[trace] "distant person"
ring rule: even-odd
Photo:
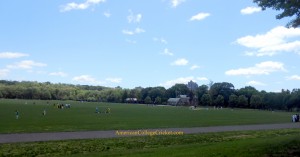
[[[95,113],[98,113],[99,115],[99,108],[97,106],[96,109]]]
[[[296,115],[292,115],[292,122],[296,122]]]
[[[106,111],[106,113],[110,113],[111,112],[110,108],[107,108]]]
[[[19,111],[17,110],[15,111],[16,119],[19,119]]]
[[[296,114],[296,122],[299,122],[299,114]]]
[[[43,114],[44,117],[46,114],[46,109],[44,109],[42,114]]]

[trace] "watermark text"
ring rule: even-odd
[[[182,131],[176,131],[160,130],[135,130],[133,131],[116,131],[115,134],[119,136],[149,136],[166,135],[182,135],[185,133]]]

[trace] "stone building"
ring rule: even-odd
[[[168,105],[177,106],[189,106],[190,104],[189,100],[190,98],[186,96],[188,95],[179,95],[179,97],[175,98],[169,98],[167,103]]]

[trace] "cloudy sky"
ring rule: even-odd
[[[237,1],[233,0],[224,1],[184,0],[153,0],[149,1],[127,0],[118,1],[114,0],[51,0],[47,1],[25,0],[1,0],[0,5],[0,79],[20,81],[24,80],[44,82],[98,85],[113,87],[120,86],[124,88],[164,86],[168,88],[177,83],[185,83],[192,79],[200,85],[212,82],[229,82],[234,84],[236,88],[252,86],[259,90],[276,91],[287,89],[300,88],[300,29],[288,29],[284,27],[290,19],[275,20],[277,12],[269,9],[262,11],[250,0]]]

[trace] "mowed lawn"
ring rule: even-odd
[[[135,129],[158,128],[183,127],[195,127],[210,126],[233,125],[256,124],[279,123],[285,123],[290,122],[292,113],[286,112],[277,112],[243,109],[230,109],[214,110],[213,108],[196,110],[191,110],[187,107],[155,106],[151,106],[135,104],[119,104],[92,102],[58,101],[28,100],[15,100],[0,99],[0,133],[40,132],[72,131],[93,130],[114,130]],[[52,105],[58,103],[71,104],[71,109],[58,109]],[[19,111],[20,115],[18,121],[15,117],[15,110]],[[103,113],[107,108],[111,108],[111,113],[109,114]],[[101,113],[99,114],[95,113],[95,108],[98,107]],[[46,117],[41,114],[45,108],[47,112]]]
[[[37,142],[3,144],[0,145],[0,156],[40,156],[47,157],[66,156],[83,157],[81,156],[96,157],[113,156],[117,157],[121,156],[140,157],[185,157],[190,156],[213,157],[289,157],[291,156],[296,157],[300,156],[300,129],[282,129],[280,130],[248,131],[197,134],[189,134],[177,136],[154,136],[132,137],[105,139],[71,140],[59,141]]]

